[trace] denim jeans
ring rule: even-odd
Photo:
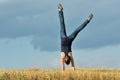
[[[79,32],[84,28],[85,28],[88,23],[89,23],[89,20],[88,19],[74,31],[71,35],[67,36],[66,31],[64,19],[64,16],[63,11],[59,11],[59,15],[60,23],[61,27],[60,25],[60,29],[61,43],[61,52],[65,52],[65,54],[68,54],[68,52],[71,52],[71,48],[72,42],[76,37]]]
[[[74,31],[71,35],[67,36],[65,27],[64,16],[63,11],[59,11],[59,15],[61,28],[59,29],[61,29],[60,32],[61,38],[70,37],[68,38],[74,40],[79,32],[84,28],[86,27],[86,26],[89,22],[89,20],[87,20]]]

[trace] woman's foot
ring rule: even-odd
[[[91,13],[88,17],[89,22],[93,17],[93,14]]]
[[[58,10],[61,11],[63,10],[62,4],[59,3],[58,6]]]

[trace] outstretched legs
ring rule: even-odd
[[[87,27],[86,26],[90,21],[93,17],[93,14],[90,14],[87,20],[80,26],[68,37],[73,41],[76,37],[77,35],[83,28]]]

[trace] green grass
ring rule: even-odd
[[[120,70],[114,70],[100,69],[102,70],[98,69],[78,69],[75,71],[69,70],[69,69],[63,72],[59,70],[42,70],[36,69],[33,69],[29,70],[1,70],[0,73],[0,80],[120,80]]]

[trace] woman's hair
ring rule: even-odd
[[[70,63],[71,59],[69,55],[66,55],[65,58],[65,62],[68,66]]]

